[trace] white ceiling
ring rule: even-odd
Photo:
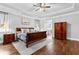
[[[44,11],[38,10],[38,11],[35,11],[38,7],[33,6],[34,5],[34,3],[5,3],[1,5],[3,5],[16,10],[19,11],[25,15],[27,15],[33,17],[43,18],[43,17],[52,16],[58,14],[58,13],[64,13],[65,12],[71,11],[72,9],[69,8],[72,8],[73,7],[73,3],[48,3],[48,5],[50,5],[51,6],[51,8],[49,8],[46,10],[46,12],[43,12]],[[70,10],[69,10],[70,9]]]

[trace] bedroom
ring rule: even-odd
[[[1,49],[1,51],[6,51],[4,50],[8,49],[7,50],[9,49],[7,48],[4,47],[8,46],[7,44],[11,44],[9,43],[13,42],[13,40],[17,41],[18,38],[16,37],[18,32],[26,32],[24,33],[20,33],[24,35],[25,34],[29,32],[29,33],[34,32],[38,33],[39,34],[38,35],[39,36],[42,35],[42,36],[42,37],[39,37],[39,38],[43,39],[42,38],[44,36],[41,34],[41,32],[49,30],[48,31],[47,33],[45,32],[46,33],[44,37],[46,37],[46,34],[51,35],[52,33],[51,34],[52,29],[51,24],[52,26],[52,20],[48,21],[49,20],[45,21],[47,20],[43,20],[39,18],[27,16],[21,13],[21,12],[14,9],[10,8],[5,4],[2,4],[1,2],[0,6],[1,10],[0,8],[1,12],[0,10],[0,16],[1,20],[0,23],[1,21],[0,25],[1,23],[0,30],[0,45],[1,43],[0,47],[3,47],[5,49]],[[22,53],[22,51],[19,53],[23,54],[30,54],[31,53],[37,50],[38,48],[35,49],[36,48],[34,48],[35,50],[30,52],[30,53],[23,53],[25,52]],[[27,49],[27,48],[26,45],[25,46],[23,42],[24,48],[28,50],[26,50],[26,51],[30,51],[29,48],[31,49],[34,47],[30,47]],[[14,52],[17,50],[15,49],[14,48],[15,51],[13,52],[7,54],[9,54],[14,54]],[[21,31],[16,30],[19,28]],[[37,46],[41,48],[43,46]],[[26,3],[27,6],[29,3]],[[23,4],[21,3],[21,5],[25,5]],[[5,55],[6,54],[8,53],[6,53],[4,52]],[[45,23],[48,25],[43,24]],[[35,36],[38,37],[36,35],[37,35],[37,33]],[[18,44],[19,43],[15,44],[18,45]],[[8,45],[10,46],[11,48],[11,45]],[[21,48],[20,46],[19,50]],[[3,54],[3,53],[3,52],[2,53],[0,53],[1,54]],[[44,45],[43,42],[42,44]],[[16,54],[17,54],[16,52],[15,55]],[[13,11],[15,12],[12,12]],[[47,27],[49,28],[46,28]]]
[[[0,45],[1,43],[0,48],[1,48],[0,52],[1,52],[0,54],[7,55],[5,54],[10,55],[33,55],[31,54],[36,55],[51,55],[49,54],[54,55],[61,55],[65,54],[63,55],[79,54],[79,52],[77,51],[79,51],[78,47],[79,43],[78,41],[79,37],[78,34],[79,36],[79,30],[78,32],[79,28],[78,27],[79,23],[78,18],[79,20],[79,3],[0,3],[0,20],[1,18],[0,23]],[[54,34],[56,34],[55,31],[55,23],[60,23],[63,22],[67,23],[67,28],[66,26],[65,28],[63,24],[62,29],[63,27],[67,30],[64,31],[66,31],[65,34],[57,33],[57,35]],[[57,39],[65,38],[62,40],[56,40],[55,36],[57,36]],[[63,30],[59,30],[58,32],[63,32]],[[56,43],[55,46],[55,48],[52,47],[54,47],[54,43]],[[57,26],[57,29],[59,26],[61,25]],[[66,39],[68,40],[63,40]],[[76,50],[73,49],[75,48]],[[62,36],[63,34],[64,36]],[[57,42],[54,42],[55,41]],[[55,49],[56,48],[58,49]]]

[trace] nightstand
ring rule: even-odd
[[[13,43],[11,42],[15,41],[15,34],[13,33],[9,34],[4,34],[3,37],[3,44]]]

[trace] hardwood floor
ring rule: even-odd
[[[40,49],[31,55],[79,55],[79,41],[63,40],[54,40],[56,41],[52,41],[47,45]],[[13,45],[12,44],[2,45],[0,43],[0,55],[20,55]]]
[[[15,47],[11,44],[4,45],[0,44],[0,55],[19,55],[18,51],[15,49]]]
[[[79,41],[75,41],[67,40],[55,40],[54,43],[52,42],[42,48],[31,55],[79,55]]]

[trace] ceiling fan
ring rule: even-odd
[[[39,8],[35,9],[35,11],[37,11],[41,9],[45,12],[47,8],[51,8],[51,6],[50,6],[45,3],[39,3],[32,5]]]

